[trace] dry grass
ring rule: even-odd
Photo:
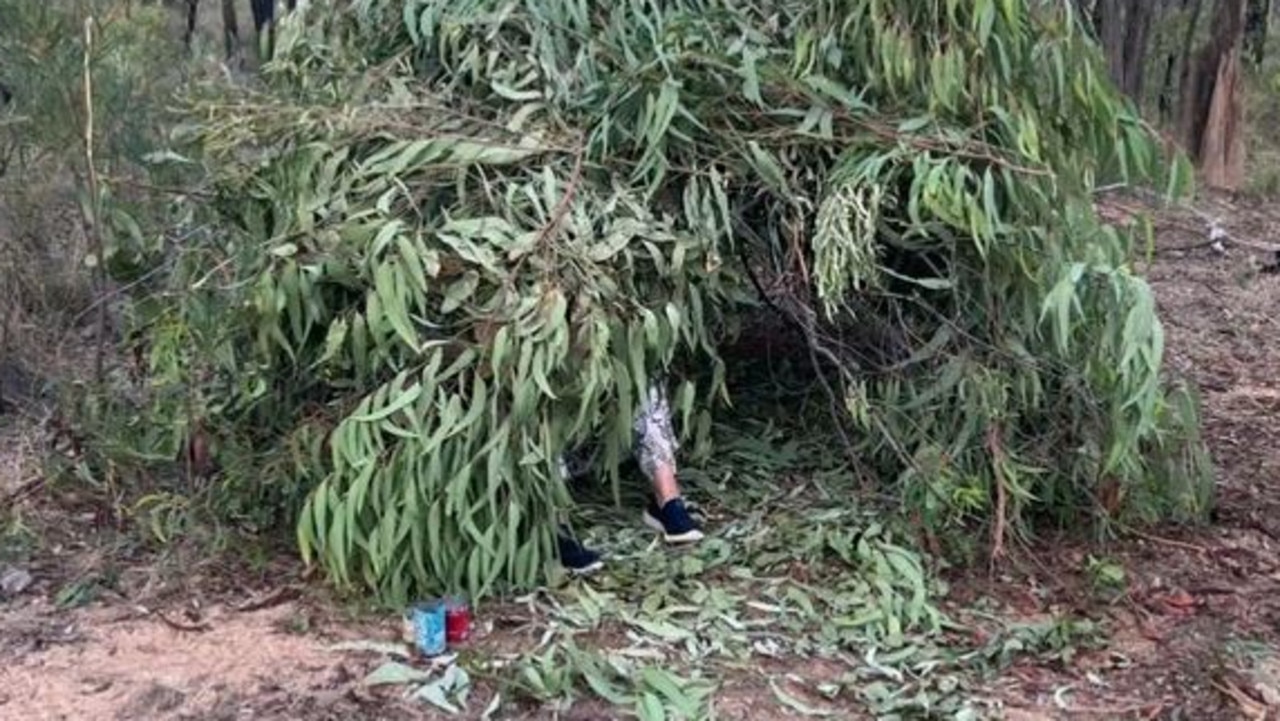
[[[39,438],[38,424],[28,419],[20,419],[16,421],[6,419],[0,426],[0,506],[7,505],[7,500],[19,489],[40,476],[43,457],[43,450]]]
[[[68,338],[74,338],[80,317],[94,299],[89,271],[85,266],[87,248],[72,186],[60,172],[25,172],[18,178],[6,178],[0,192],[0,290],[0,390],[26,395],[34,391],[31,381],[51,377],[78,365],[66,350]]]

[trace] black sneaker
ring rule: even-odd
[[[585,547],[570,534],[567,529],[563,528],[557,538],[558,546],[561,562],[567,571],[572,575],[583,576],[588,575],[600,570],[604,564],[601,558],[600,554]]]
[[[679,498],[672,499],[659,509],[656,500],[651,498],[642,518],[646,525],[662,533],[665,541],[672,544],[687,544],[700,541],[704,536],[697,523],[690,514],[683,499]]]

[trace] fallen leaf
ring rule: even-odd
[[[1168,609],[1181,614],[1189,614],[1194,612],[1195,608],[1199,605],[1199,601],[1185,590],[1177,589],[1163,597],[1161,601]]]
[[[368,686],[394,684],[406,684],[431,680],[432,674],[392,660],[382,665],[365,677],[364,684]]]
[[[775,696],[780,703],[805,716],[825,717],[834,715],[834,711],[810,706],[782,690],[773,679],[770,679],[770,686]]]

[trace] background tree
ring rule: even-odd
[[[1213,187],[1233,190],[1239,188],[1244,179],[1243,109],[1241,59],[1245,36],[1246,0],[1220,0],[1213,18],[1209,40],[1198,52],[1190,67],[1189,77],[1184,85],[1180,129],[1185,148],[1193,157],[1203,176],[1203,181]]]
[[[1260,66],[1265,56],[1265,49],[1272,6],[1271,0],[1249,0],[1245,23],[1246,46],[1249,61],[1255,66]]]
[[[1196,29],[1204,9],[1204,0],[1168,0],[1162,10],[1162,19],[1166,18],[1176,10],[1179,16],[1185,19],[1179,43],[1169,46],[1164,58],[1163,78],[1157,98],[1159,116],[1162,121],[1167,122],[1171,121],[1174,115],[1174,98],[1186,84]]]
[[[1148,43],[1153,19],[1157,4],[1149,0],[1098,0],[1093,10],[1093,15],[1111,76],[1121,91],[1134,100],[1141,98],[1144,85]]]

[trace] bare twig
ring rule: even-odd
[[[27,494],[40,487],[45,479],[44,475],[36,475],[20,482],[5,495],[3,505],[7,507],[15,503]]]
[[[108,177],[110,183],[158,194],[191,197],[202,199],[211,199],[216,197],[216,193],[199,189],[161,186],[143,182],[122,176]]]
[[[997,425],[993,423],[988,429],[987,436],[987,446],[991,457],[996,496],[996,503],[994,523],[992,530],[992,542],[990,562],[992,568],[1005,555],[1004,547],[1006,531],[1007,501],[1006,480],[1003,472],[1004,452],[1000,439],[1000,431]]]
[[[83,98],[85,109],[84,134],[84,156],[87,190],[89,197],[87,204],[82,205],[82,222],[95,256],[94,278],[95,296],[100,297],[104,294],[106,286],[105,254],[100,225],[100,202],[98,178],[95,164],[93,136],[94,132],[94,113],[91,64],[93,39],[93,17],[87,17],[84,23]],[[97,383],[103,382],[107,318],[106,304],[101,302],[98,306],[97,321],[97,334],[94,361],[94,378]]]
[[[536,241],[536,245],[540,245],[557,231],[571,207],[579,188],[583,169],[583,158],[585,151],[585,147],[579,147],[575,155],[575,160],[570,179],[562,196],[553,210],[550,219],[540,232]]]
[[[1145,533],[1136,529],[1127,528],[1123,531],[1138,538],[1151,542],[1203,554],[1209,551],[1207,547]]]
[[[163,611],[155,610],[152,614],[167,625],[176,630],[186,632],[206,632],[212,628],[212,624],[206,621],[190,624],[181,622],[170,618]]]
[[[268,593],[250,599],[234,607],[236,612],[250,612],[265,609],[285,602],[297,596],[300,590],[294,586],[281,586]]]
[[[1259,702],[1229,681],[1210,681],[1211,685],[1220,692],[1227,696],[1237,703],[1240,711],[1246,718],[1258,721],[1264,721],[1268,716],[1268,709],[1266,705]]]
[[[1137,702],[1127,705],[1110,707],[1098,706],[1088,706],[1068,705],[1060,708],[1064,712],[1071,715],[1100,716],[1114,718],[1119,718],[1129,714],[1145,712],[1150,715],[1153,710],[1157,715],[1164,707],[1163,702]]]
[[[96,297],[92,303],[74,316],[68,325],[74,326],[89,313],[95,310],[101,310],[111,299],[124,294],[145,283],[164,272],[171,270],[169,264],[161,263],[146,272],[125,285],[119,286]]]

